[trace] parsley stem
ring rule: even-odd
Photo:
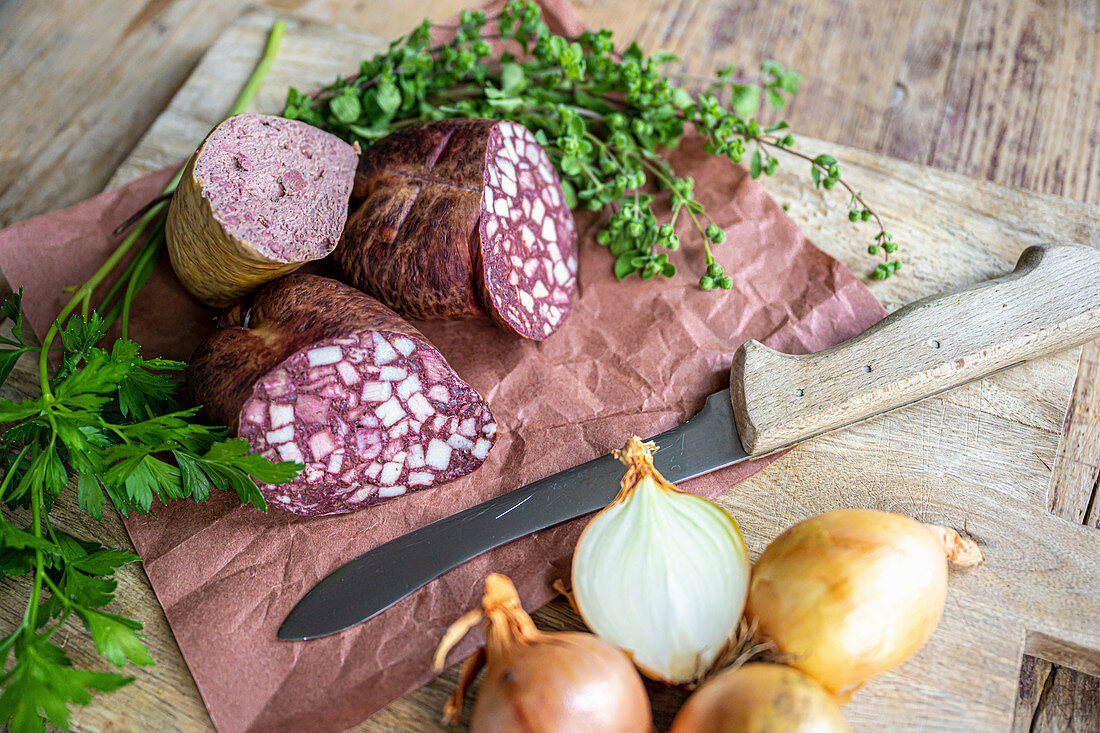
[[[161,251],[161,246],[164,242],[164,223],[162,219],[157,225],[157,229],[150,239],[150,245],[145,247],[135,258],[136,266],[129,276],[122,301],[121,316],[121,339],[129,340],[128,331],[130,307],[138,289],[142,286],[149,275],[151,264],[155,262],[154,258],[159,258]]]
[[[72,603],[65,601],[65,610],[55,625],[50,628],[46,634],[42,637],[43,641],[49,640],[62,627],[72,614]],[[64,599],[64,595],[60,597]]]
[[[44,574],[43,578],[45,583],[64,605],[67,609],[71,605],[71,601],[62,591],[57,584],[50,579],[48,575]]]
[[[33,632],[37,627],[37,618],[40,595],[45,572],[41,549],[36,546],[35,551],[35,573],[25,624]],[[41,526],[43,499],[43,487],[41,483],[35,481],[31,488],[32,522],[32,529],[34,536],[38,539],[42,539],[42,530]],[[54,451],[57,435],[55,431],[51,436],[47,452],[47,456]]]
[[[43,397],[13,404],[16,427],[8,431],[8,450],[4,454],[0,501],[17,492],[30,504],[31,527],[20,531],[0,515],[0,530],[21,532],[20,561],[33,576],[22,624],[0,641],[0,657],[5,663],[14,648],[14,664],[0,675],[0,726],[20,730],[41,729],[40,715],[59,728],[67,728],[69,703],[86,704],[91,689],[109,690],[130,680],[118,674],[77,672],[62,647],[49,641],[74,613],[86,619],[100,613],[106,627],[87,624],[98,649],[121,665],[103,645],[115,644],[134,665],[152,664],[136,621],[94,610],[113,601],[116,584],[105,578],[83,593],[77,586],[83,577],[111,576],[115,568],[137,559],[127,553],[105,556],[101,565],[78,567],[80,556],[94,554],[101,545],[72,538],[51,526],[46,495],[60,496],[68,480],[80,473],[79,493],[87,493],[89,480],[93,494],[77,496],[82,508],[98,520],[108,499],[118,511],[148,511],[154,497],[206,499],[211,482],[220,489],[235,489],[244,501],[267,508],[255,485],[260,480],[283,484],[299,471],[297,464],[274,464],[259,456],[247,455],[247,441],[226,439],[226,428],[206,425],[195,418],[196,409],[176,409],[179,383],[161,372],[183,368],[182,362],[141,358],[138,346],[128,341],[128,320],[134,297],[152,273],[165,247],[165,226],[168,202],[183,175],[178,171],[160,196],[139,209],[114,234],[122,238],[83,285],[62,288],[68,299],[36,348],[25,341],[20,294],[14,294],[3,310],[13,318],[12,338],[0,337],[9,360],[29,351],[38,352],[38,375]],[[273,25],[264,54],[229,113],[237,114],[249,104],[269,68],[286,26],[281,20]],[[170,450],[191,460],[202,480],[170,473],[166,463],[153,455]],[[110,351],[93,344],[121,314],[121,337]],[[65,378],[64,392],[52,393],[49,356],[57,350],[63,353],[62,366],[51,379]],[[95,319],[92,308],[98,288],[117,276],[99,307],[109,311],[110,320]],[[154,476],[131,488],[140,463]],[[124,458],[111,451],[125,446]]]
[[[76,292],[60,312],[43,339],[42,350],[39,361],[39,369],[40,383],[44,397],[48,400],[52,399],[52,392],[49,384],[48,363],[48,352],[51,344],[61,330],[61,325],[75,309],[119,264],[149,226],[156,219],[165,204],[161,204],[153,207],[146,213],[101,266]],[[182,168],[169,185],[169,189],[173,190],[182,176]]]
[[[107,293],[100,304],[100,310],[105,311],[104,320],[106,325],[109,326],[120,316],[122,306],[121,303],[111,303],[129,281],[134,271],[136,270],[139,263],[139,258],[135,257],[112,286]]]
[[[122,234],[145,214],[150,208],[163,201],[170,199],[172,194],[169,192],[165,192],[142,207],[129,218],[113,230],[113,235],[118,236]]]
[[[14,475],[17,468],[27,453],[30,449],[30,444],[24,446],[5,475],[2,483],[0,483],[0,499],[1,501]]]

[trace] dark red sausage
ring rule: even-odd
[[[576,281],[577,262],[574,224],[549,157],[526,128],[511,122],[481,119],[458,119],[427,123],[402,129],[377,142],[361,158],[351,199],[351,214],[333,258],[346,282],[364,290],[404,315],[415,319],[453,319],[490,315],[503,326],[528,339],[540,340],[552,334],[567,316]]]
[[[255,451],[272,459],[301,461],[307,466],[293,483],[279,486],[259,485],[270,504],[299,514],[318,515],[351,511],[409,492],[440,485],[478,469],[496,439],[496,425],[487,405],[471,387],[464,383],[419,332],[386,307],[357,290],[327,278],[300,274],[283,277],[259,291],[250,309],[238,306],[225,312],[220,329],[201,343],[192,356],[187,377],[191,399],[250,443]]]

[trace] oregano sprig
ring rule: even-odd
[[[464,11],[455,27],[434,26],[427,20],[384,52],[362,62],[358,74],[340,78],[312,95],[289,89],[283,115],[322,127],[365,147],[394,130],[419,122],[457,116],[476,116],[513,120],[531,129],[560,172],[568,205],[610,212],[596,238],[615,257],[614,272],[621,279],[637,272],[644,279],[675,276],[676,268],[668,256],[680,247],[680,231],[694,231],[704,245],[700,287],[728,289],[733,285],[713,256],[712,246],[723,243],[724,234],[695,197],[691,178],[679,177],[659,151],[676,146],[690,126],[706,137],[706,151],[740,163],[748,152],[751,177],[775,174],[780,161],[773,153],[786,153],[808,162],[814,186],[829,190],[839,185],[850,193],[849,219],[854,222],[872,221],[878,229],[868,253],[885,257],[871,275],[881,279],[898,269],[897,246],[876,212],[842,178],[837,160],[828,154],[811,157],[794,149],[795,139],[783,120],[764,127],[755,117],[763,101],[779,111],[797,91],[800,76],[776,62],[764,61],[757,75],[743,76],[732,65],[718,70],[712,78],[664,71],[677,57],[663,51],[646,56],[635,43],[619,50],[607,29],[569,38],[550,33],[535,3],[513,0],[492,18],[480,11]],[[652,208],[658,196],[667,198],[672,220],[660,223]],[[446,43],[433,43],[432,28],[454,32]]]

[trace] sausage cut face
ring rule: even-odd
[[[261,487],[272,502],[289,510],[314,514],[346,511],[421,488],[451,481],[476,469],[484,461],[495,439],[496,426],[489,411],[475,391],[456,377],[433,349],[403,334],[375,330],[318,342],[290,356],[258,382],[240,412],[238,435],[249,440],[255,451],[270,459],[302,462],[306,465],[297,487]]]
[[[329,254],[337,243],[346,218],[346,203],[350,192],[357,155],[356,149],[334,136],[301,122],[265,115],[237,115],[220,124],[211,133],[196,156],[193,169],[195,179],[202,182],[202,192],[209,202],[215,219],[238,241],[250,244],[258,255],[279,262],[301,262],[319,259]]]
[[[201,342],[192,357],[188,372],[188,389],[194,402],[203,405],[210,417],[229,426],[257,452],[273,461],[296,461],[305,467],[293,481],[283,485],[259,484],[261,492],[272,505],[300,514],[319,515],[346,512],[451,481],[478,469],[496,440],[497,426],[486,402],[452,370],[440,353],[413,327],[369,296],[331,279],[309,275],[292,275],[275,281],[260,291],[249,310],[239,306],[224,313],[222,328]]]
[[[503,121],[490,130],[486,150],[485,174],[480,225],[484,286],[490,311],[496,319],[508,323],[520,336],[540,341],[555,331],[569,310],[576,279],[577,264],[573,218],[562,200],[561,190],[549,157],[526,127]]]
[[[459,319],[489,315],[505,329],[532,340],[542,340],[556,331],[568,314],[577,279],[577,259],[574,223],[549,156],[528,129],[510,121],[471,118],[434,121],[404,128],[375,143],[360,159],[351,198],[351,214],[333,258],[344,281],[374,296],[406,317],[418,319]]]
[[[345,224],[359,150],[338,138],[304,123],[266,115],[240,114],[223,121],[210,134],[187,163],[167,214],[165,234],[170,261],[183,286],[206,304],[219,307],[231,305],[278,277],[293,271],[306,262],[326,257],[337,245]]]

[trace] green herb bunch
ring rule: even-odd
[[[466,116],[507,119],[521,123],[533,132],[559,170],[568,206],[611,211],[596,239],[615,256],[614,273],[622,279],[637,271],[643,279],[677,272],[668,254],[681,247],[676,225],[684,216],[703,241],[705,260],[698,284],[705,289],[733,287],[710,250],[726,236],[694,197],[692,179],[678,176],[659,151],[678,145],[689,125],[706,137],[706,151],[740,163],[748,153],[751,177],[774,174],[780,161],[772,152],[783,152],[809,163],[814,186],[830,190],[839,185],[850,193],[848,218],[854,222],[874,220],[877,230],[868,253],[884,257],[871,275],[882,280],[898,269],[897,246],[877,215],[843,179],[836,159],[828,155],[810,157],[796,150],[787,123],[780,121],[765,127],[754,118],[762,98],[779,110],[797,90],[799,75],[770,60],[753,79],[738,77],[733,67],[718,70],[714,78],[680,77],[681,81],[706,87],[694,92],[661,70],[677,58],[665,51],[646,56],[636,44],[617,50],[608,29],[569,38],[550,33],[535,3],[515,0],[491,19],[483,12],[464,11],[457,27],[434,26],[455,33],[450,42],[432,45],[432,24],[426,20],[410,34],[392,43],[388,51],[363,62],[357,75],[341,79],[310,96],[291,88],[282,115],[321,127],[365,147],[394,130],[428,120]],[[672,220],[660,224],[651,206],[666,191]],[[505,51],[498,54],[491,42],[502,44]]]
[[[137,555],[72,536],[52,525],[48,513],[73,477],[78,505],[99,520],[108,501],[121,515],[150,512],[153,500],[188,498],[204,502],[212,487],[236,492],[243,502],[267,509],[254,480],[278,484],[292,479],[299,464],[273,464],[259,455],[251,455],[246,440],[227,438],[225,428],[206,425],[196,419],[196,410],[178,402],[179,383],[173,374],[186,367],[182,362],[142,358],[136,343],[118,338],[109,351],[94,345],[106,335],[107,323],[97,315],[72,317],[60,332],[61,348],[50,350],[25,341],[18,295],[3,304],[3,315],[14,323],[10,336],[0,337],[0,377],[5,380],[20,356],[32,353],[44,361],[52,350],[61,357],[60,366],[42,387],[42,395],[21,401],[0,400],[0,422],[8,424],[0,439],[3,476],[0,493],[10,512],[0,519],[0,572],[11,578],[32,574],[31,594],[22,624],[0,642],[3,663],[14,655],[14,663],[0,678],[0,718],[17,731],[43,730],[41,715],[60,728],[68,725],[67,703],[87,704],[90,690],[112,690],[133,679],[119,674],[78,670],[51,638],[74,613],[92,635],[98,652],[117,666],[152,664],[136,620],[102,610],[114,598],[114,569],[138,559]],[[15,513],[26,514],[31,514],[29,525],[14,522]]]
[[[0,574],[8,578],[29,576],[30,592],[22,623],[0,641],[0,724],[17,733],[44,731],[44,722],[64,729],[69,723],[69,703],[88,704],[92,691],[112,691],[134,679],[121,674],[77,669],[53,637],[74,615],[92,636],[98,653],[116,666],[153,664],[137,620],[104,610],[115,597],[115,569],[139,559],[135,554],[71,535],[52,522],[49,514],[68,489],[79,507],[98,520],[108,503],[122,515],[151,512],[154,499],[208,499],[211,487],[236,493],[243,502],[267,510],[256,482],[285,483],[298,474],[300,463],[274,463],[250,453],[246,440],[228,438],[226,427],[208,425],[180,401],[182,362],[142,357],[139,346],[128,338],[128,322],[132,301],[163,254],[166,197],[160,197],[123,226],[132,228],[89,281],[67,290],[72,296],[38,346],[31,342],[24,327],[20,293],[0,305],[0,313],[13,323],[9,334],[0,338],[0,383],[5,383],[21,357],[37,360],[37,394],[21,400],[0,399]],[[250,99],[275,52],[284,29],[282,22],[274,25],[264,57],[230,113],[239,112]],[[115,281],[98,307],[103,316],[91,308],[92,293],[114,275]],[[108,348],[98,346],[116,320],[123,334]],[[132,251],[131,263],[117,272]],[[164,193],[174,191],[178,176]]]

